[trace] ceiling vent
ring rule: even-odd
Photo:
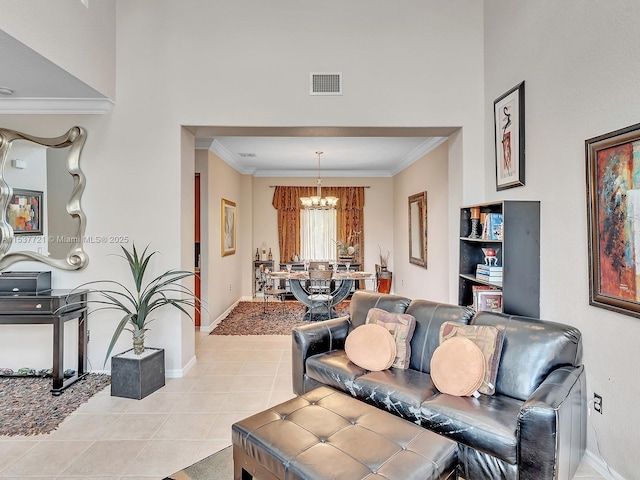
[[[310,75],[310,95],[342,95],[342,75],[340,72],[334,73],[330,73],[312,72]]]

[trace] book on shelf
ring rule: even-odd
[[[502,290],[492,289],[488,290],[484,289],[482,290],[478,290],[476,294],[475,310],[478,311],[502,312]]]
[[[503,280],[503,276],[494,276],[484,275],[480,273],[477,273],[475,278],[477,279],[475,280],[480,280],[485,281],[491,283],[502,284]]]
[[[481,264],[477,264],[476,270],[477,272],[498,273],[502,273],[503,269],[502,266],[491,265]]]
[[[487,213],[484,220],[482,238],[492,240],[501,240],[503,237],[503,218],[501,213]]]
[[[478,264],[476,270],[476,278],[484,281],[500,283],[502,282],[503,276],[502,267],[489,266]]]

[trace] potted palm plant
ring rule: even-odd
[[[188,288],[181,284],[182,279],[196,275],[193,271],[169,270],[149,280],[145,276],[150,261],[157,251],[148,253],[148,245],[140,255],[134,243],[131,251],[121,246],[123,254],[118,256],[126,260],[131,273],[133,289],[116,280],[100,280],[86,283],[82,286],[99,285],[103,288],[88,288],[95,298],[91,298],[87,301],[100,306],[92,311],[107,310],[116,310],[123,314],[112,336],[104,361],[105,366],[117,341],[125,330],[132,334],[133,349],[112,357],[111,380],[111,395],[132,398],[141,398],[164,386],[164,349],[145,348],[145,336],[153,319],[153,314],[166,307],[176,308],[193,320],[191,309],[199,308],[195,294]],[[147,372],[142,371],[146,366]]]

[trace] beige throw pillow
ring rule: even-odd
[[[362,368],[371,371],[379,371],[388,369],[392,364],[396,357],[396,344],[393,338],[387,329],[379,325],[373,324],[365,324],[354,329],[347,337],[345,343],[345,352],[350,361]]]
[[[466,325],[455,322],[445,322],[441,327],[439,341],[441,345],[446,340],[458,336],[465,337],[472,341],[479,347],[483,354],[485,359],[485,377],[483,383],[478,390],[482,394],[493,395],[495,392],[495,386],[502,349],[503,341],[503,330],[490,325]]]
[[[482,352],[477,345],[467,338],[461,337],[455,337],[445,341],[435,350],[431,360],[431,377],[434,384],[440,392],[456,396],[470,396],[477,392],[484,379],[485,371],[485,361]]]

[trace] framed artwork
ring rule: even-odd
[[[11,227],[15,235],[43,235],[42,224],[42,212],[43,192],[30,190],[17,189],[13,189],[13,194],[7,207],[6,216],[7,222]]]
[[[410,263],[427,268],[427,219],[427,191],[408,196],[409,253],[409,259]]]
[[[476,310],[479,311],[502,312],[502,291],[498,290],[491,290],[487,289],[485,290],[478,290],[476,293]]]
[[[498,191],[524,185],[525,181],[525,133],[524,114],[525,110],[524,101],[524,82],[522,82],[494,101],[495,152],[496,164],[496,187]]]
[[[632,126],[589,139],[585,141],[587,172],[587,207],[590,284],[590,304],[640,318],[640,123]]]
[[[222,256],[225,256],[235,254],[236,250],[236,204],[223,198],[222,200],[221,217],[221,234]]]

